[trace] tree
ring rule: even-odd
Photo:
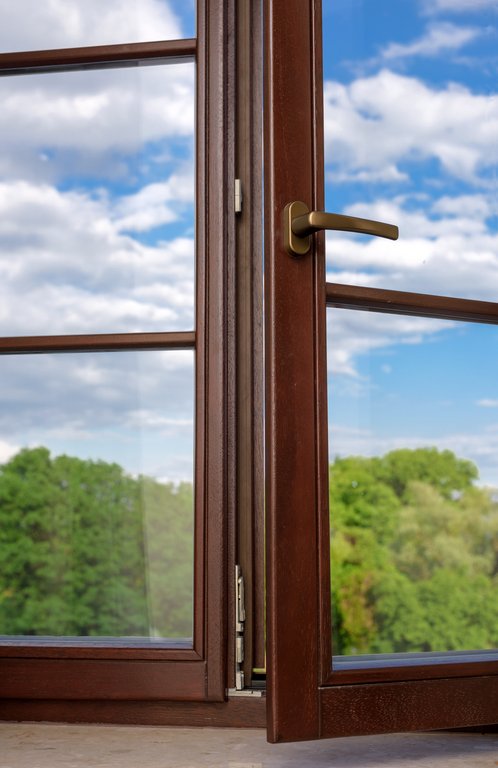
[[[335,654],[392,653],[479,649],[496,647],[498,606],[495,594],[498,570],[498,507],[490,490],[476,487],[477,469],[471,462],[457,458],[452,452],[427,449],[393,451],[384,457],[336,459],[330,469],[331,577],[334,650]]]
[[[0,633],[7,635],[102,636],[147,636],[151,633],[169,637],[190,636],[192,623],[192,488],[163,485],[149,478],[130,478],[119,465],[64,456],[52,458],[46,447],[22,451],[2,467],[0,474]]]
[[[378,630],[374,615],[374,606],[370,597],[373,589],[382,581],[390,563],[389,552],[387,546],[395,534],[401,505],[392,489],[375,475],[373,459],[351,457],[344,459],[337,459],[330,468],[331,554],[331,578],[333,613],[334,652],[340,654],[368,653]]]
[[[372,459],[375,474],[392,488],[398,497],[403,500],[410,483],[416,481],[424,482],[437,489],[444,498],[451,499],[454,495],[469,489],[478,478],[477,467],[470,461],[463,459],[459,459],[449,450],[440,451],[436,448],[403,449],[393,451],[380,458]]]
[[[144,523],[147,567],[147,591],[150,627],[152,636],[173,638],[177,637],[186,638],[193,637],[193,553],[194,538],[193,529],[193,489],[191,484],[183,482],[177,486],[158,483],[150,478],[141,477],[139,481]]]
[[[498,508],[487,490],[471,488],[458,498],[451,500],[441,494],[438,488],[418,481],[411,481],[404,494],[407,502],[400,512],[399,527],[392,543],[395,562],[400,570],[414,580],[429,579],[438,570],[443,568],[457,572],[464,571],[471,575],[480,574],[493,575],[498,543]]]

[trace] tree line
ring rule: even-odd
[[[414,450],[402,449],[374,458],[349,457],[336,459],[330,468],[331,548],[331,582],[335,654],[423,652],[498,648],[498,506],[492,490],[476,486],[479,472],[473,463],[456,457],[451,451],[425,448]]]
[[[0,635],[190,637],[192,633],[193,575],[193,497],[191,484],[164,484],[147,477],[130,478],[119,465],[64,456],[51,457],[47,448],[24,449],[0,468]]]
[[[47,448],[24,449],[0,467],[0,635],[20,635],[190,638],[192,634],[193,598],[193,489],[190,483],[162,483],[145,476],[131,477],[118,464],[51,455]],[[492,490],[479,487],[476,465],[449,452],[426,448],[397,450],[380,457],[337,457],[330,466],[331,580],[334,650],[336,654],[388,653],[498,648],[498,504]]]

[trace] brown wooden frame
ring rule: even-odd
[[[76,69],[99,69],[113,67],[141,66],[141,65],[159,63],[167,59],[170,64],[187,60],[194,61],[197,51],[197,39],[183,39],[168,41],[122,44],[46,50],[0,53],[0,76],[10,76],[18,74],[40,73]]]
[[[10,338],[0,339],[0,355],[27,353],[195,348],[196,368],[196,423],[194,633],[192,649],[164,647],[155,651],[145,648],[62,645],[0,645],[0,713],[3,718],[19,709],[20,700],[31,701],[33,710],[41,700],[60,702],[166,700],[223,702],[225,698],[227,605],[226,550],[227,522],[234,510],[234,466],[227,447],[234,442],[234,397],[230,395],[234,348],[233,230],[234,218],[231,194],[234,168],[233,49],[233,0],[207,0],[199,2],[197,23],[198,39],[45,51],[0,54],[0,75],[175,62],[197,60],[197,215],[196,330],[177,333],[112,334]]]
[[[318,675],[319,663],[318,599],[320,594],[317,563],[319,510],[326,514],[326,499],[321,498],[327,474],[326,455],[318,454],[324,439],[319,433],[321,424],[326,424],[326,391],[319,369],[325,355],[324,335],[320,328],[325,328],[325,265],[311,254],[301,259],[290,257],[283,247],[283,210],[291,200],[303,200],[312,209],[323,208],[323,197],[316,170],[319,165],[319,150],[321,75],[318,56],[313,55],[314,40],[320,40],[318,9],[315,0],[267,0],[265,24],[266,35],[265,164],[265,252],[266,417],[267,611],[267,661],[268,733],[270,741],[316,739],[319,719]]]
[[[262,179],[262,5],[261,0],[240,0],[237,4],[237,104],[236,108],[237,138],[235,176],[242,181],[242,210],[236,215],[237,291],[237,330],[236,345],[237,375],[237,506],[236,561],[241,568],[246,588],[245,652],[243,668],[246,687],[251,685],[254,668],[262,669],[265,665],[264,615],[265,611],[264,556],[264,451],[263,340]],[[234,662],[231,657],[229,670],[233,670]],[[229,687],[236,684],[232,676]]]
[[[0,720],[33,721],[77,723],[205,727],[265,728],[266,724],[265,698],[247,697],[240,697],[221,702],[193,702],[158,700],[71,700],[0,699]]]
[[[328,490],[326,354],[326,306],[498,324],[498,305],[492,303],[325,283],[324,234],[314,236],[312,252],[298,259],[287,254],[283,241],[283,209],[292,200],[302,200],[312,209],[323,210],[323,144],[321,41],[321,0],[266,0],[266,254],[265,258],[267,455],[268,721],[270,741],[284,741],[407,730],[452,728],[497,723],[498,662],[490,660],[450,664],[333,670],[330,599],[330,542]]]

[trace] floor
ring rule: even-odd
[[[486,768],[498,766],[498,734],[451,733],[407,734],[356,738],[282,745],[267,745],[264,731],[257,730],[58,725],[48,724],[16,724],[2,723],[0,727],[0,768],[139,768],[266,768],[389,768],[457,768]]]

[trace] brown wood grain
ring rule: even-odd
[[[496,723],[498,708],[498,676],[480,676],[475,678],[431,680],[351,686],[337,686],[320,689],[321,727],[320,735],[324,738],[417,730],[443,729]]]
[[[423,294],[382,289],[331,283],[326,283],[326,305],[349,309],[360,309],[397,314],[406,314],[444,319],[497,324],[498,320],[498,304],[491,302],[451,297],[429,294]]]
[[[262,238],[262,55],[261,2],[243,0],[237,4],[237,131],[235,177],[241,180],[243,197],[242,210],[236,215],[237,313],[236,365],[237,387],[237,562],[241,567],[245,582],[246,608],[244,669],[246,684],[250,684],[254,667],[265,667],[264,613],[264,471],[263,440],[263,377]]]
[[[318,618],[319,587],[317,563],[318,541],[317,519],[319,462],[317,454],[317,398],[316,291],[317,279],[316,262],[312,253],[301,259],[290,257],[283,246],[283,213],[285,205],[292,200],[303,200],[312,209],[321,202],[314,176],[316,145],[315,94],[320,94],[313,62],[315,4],[306,0],[267,0],[266,4],[265,199],[266,408],[267,548],[267,666],[269,739],[273,741],[317,738],[319,725],[318,694],[319,641]]]
[[[207,661],[206,696],[211,701],[223,701],[225,694],[227,670],[227,568],[227,522],[235,507],[233,446],[235,428],[233,367],[234,363],[234,218],[233,203],[234,135],[233,73],[234,11],[233,0],[212,0],[198,4],[198,87],[197,110],[202,119],[198,122],[197,141],[197,162],[207,167],[207,175],[197,177],[198,207],[205,213],[198,223],[198,254],[204,254],[198,280],[198,328],[204,328],[197,355],[199,375],[197,387],[199,402],[203,403],[199,426],[205,446],[197,456],[197,488],[203,497],[204,533],[196,551],[196,572],[199,566],[202,548],[206,564],[202,609],[198,602],[198,610],[205,611],[204,652]]]
[[[143,660],[178,661],[198,661],[203,658],[194,650],[186,647],[174,647],[174,641],[167,647],[152,648],[146,644],[127,647],[118,641],[113,645],[100,646],[90,638],[86,638],[87,642],[83,646],[68,642],[57,642],[57,637],[51,638],[50,642],[41,639],[38,643],[36,637],[30,637],[31,642],[28,644],[21,639],[11,640],[2,636],[2,642],[0,646],[0,665],[4,659],[20,658],[31,659],[82,659],[113,660],[138,659]]]
[[[15,337],[0,337],[0,354],[31,354],[69,352],[84,352],[88,351],[107,352],[122,350],[133,350],[191,349],[195,347],[196,335],[194,331],[172,332],[104,334],[58,335]]]
[[[58,71],[73,69],[100,69],[110,67],[138,66],[144,63],[177,63],[183,61],[194,61],[198,42],[194,39],[183,39],[183,40],[131,43],[46,50],[0,53],[0,76]]]
[[[204,661],[162,661],[75,659],[27,659],[3,658],[0,665],[0,697],[22,699],[168,699],[184,701],[205,699],[205,687],[206,665]]]
[[[233,699],[220,703],[202,703],[161,701],[107,701],[95,700],[84,701],[48,700],[44,701],[30,700],[10,700],[0,699],[0,721],[36,721],[70,723],[98,723],[131,725],[209,727],[266,728],[266,703],[264,698],[250,699],[243,699]]]
[[[397,681],[426,680],[445,678],[459,678],[494,675],[498,674],[498,661],[478,659],[474,661],[443,663],[432,662],[413,664],[402,664],[396,665],[396,659],[386,661],[385,666],[378,665],[374,667],[335,671],[329,668],[327,676],[323,681],[323,685],[342,685],[362,683],[393,682]]]

